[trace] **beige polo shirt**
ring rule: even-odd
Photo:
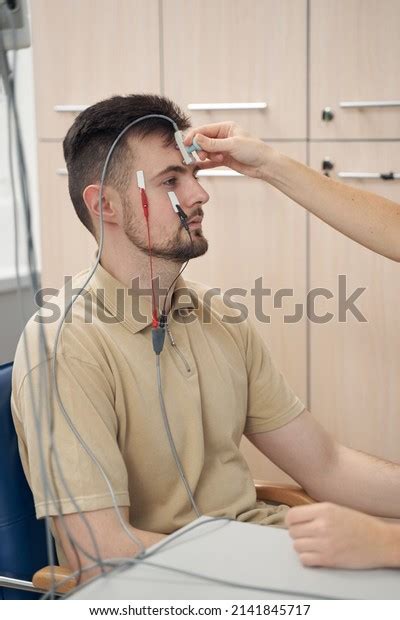
[[[77,430],[95,454],[109,477],[118,505],[130,507],[130,523],[137,528],[169,534],[195,517],[176,467],[161,416],[156,376],[156,360],[151,341],[151,299],[132,293],[99,265],[84,297],[78,297],[68,321],[63,328],[58,357],[57,370],[59,390],[66,410]],[[169,321],[173,342],[167,336],[160,360],[164,400],[172,433],[186,476],[202,515],[224,515],[246,521],[270,523],[271,510],[257,500],[252,477],[239,447],[242,435],[270,431],[283,426],[300,414],[304,408],[273,363],[267,348],[250,322],[231,323],[237,312],[224,307],[221,297],[214,298],[211,305],[205,301],[206,287],[180,278],[175,289]],[[51,413],[54,426],[54,446],[68,489],[83,512],[112,507],[112,501],[105,481],[67,424],[56,402],[48,410],[44,405],[43,388],[50,373],[53,347],[60,308],[64,307],[66,293],[63,289],[40,314],[50,321],[43,325],[48,345],[48,353],[38,351],[39,327],[37,314],[29,321],[17,348],[13,376],[12,408],[24,470],[32,489],[38,518],[47,514],[40,472],[40,454],[33,402],[40,403],[40,441],[49,471],[49,436],[47,414]],[[64,487],[53,457],[51,471],[57,500],[48,504],[48,514],[76,512],[76,508]],[[77,290],[84,282],[90,270],[76,275],[71,285]],[[27,363],[24,341],[30,358]]]

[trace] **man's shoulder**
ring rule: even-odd
[[[93,330],[85,318],[85,299],[92,294],[89,286],[82,290],[82,294],[76,297],[72,306],[67,314],[67,310],[73,297],[81,290],[87,279],[90,270],[85,270],[68,279],[60,290],[53,288],[45,288],[41,289],[42,302],[26,324],[18,342],[14,359],[14,366],[13,370],[14,378],[18,383],[22,383],[26,375],[36,368],[49,363],[54,354],[54,348],[60,332],[62,331],[62,342],[63,350],[68,349],[69,343],[73,341],[75,346],[80,343],[79,350],[85,355],[85,344],[90,337]]]

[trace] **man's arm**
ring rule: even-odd
[[[307,410],[283,427],[273,431],[248,435],[249,440],[264,454],[299,483],[311,497],[319,501],[334,502],[378,516],[400,518],[400,465],[378,459],[374,457],[345,447],[339,444],[324,430],[310,413]]]
[[[185,144],[191,143],[194,137],[203,150],[198,154],[204,162],[201,166],[205,168],[225,165],[243,174],[265,180],[316,216],[355,241],[376,252],[396,261],[400,261],[400,245],[398,241],[400,234],[400,205],[390,200],[367,191],[353,187],[326,177],[299,162],[284,155],[260,140],[247,135],[239,126],[232,122],[212,124],[192,129],[185,138]]]
[[[93,564],[93,560],[87,557],[84,552],[85,551],[91,556],[98,557],[93,542],[94,537],[102,560],[117,558],[124,558],[136,556],[141,549],[129,537],[122,527],[114,508],[84,512],[85,520],[89,525],[92,535],[91,536],[85,523],[81,516],[77,513],[65,515],[62,522],[60,517],[54,517],[55,527],[70,569],[74,571],[79,569],[78,556],[83,568]],[[133,527],[129,524],[127,507],[120,507],[121,515],[130,533],[141,541],[145,549],[167,537],[163,534],[155,533],[142,530]],[[81,582],[85,581],[100,573],[100,569],[96,568],[83,572]],[[84,551],[77,549],[75,553],[70,541],[69,537],[78,543]]]

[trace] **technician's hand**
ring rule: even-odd
[[[341,568],[374,568],[395,565],[393,554],[393,528],[400,527],[396,524],[392,524],[354,510],[328,503],[318,503],[311,505],[291,508],[286,515],[286,522],[296,550],[303,565],[308,566],[334,567]]]
[[[186,145],[192,144],[193,137],[202,149],[198,154],[203,163],[200,168],[212,168],[218,166],[227,166],[240,173],[253,177],[262,178],[264,174],[264,170],[268,165],[269,160],[274,157],[276,151],[260,140],[251,136],[235,123],[229,122],[217,123],[202,126],[189,130],[184,141]]]

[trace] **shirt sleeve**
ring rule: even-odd
[[[58,355],[57,370],[58,385],[62,402],[70,420],[70,425],[56,400],[51,378],[51,360],[43,361],[26,375],[18,388],[13,390],[12,402],[13,416],[17,432],[22,463],[33,493],[37,517],[71,513],[113,507],[112,496],[105,480],[98,467],[86,451],[77,435],[71,429],[71,424],[94,454],[109,480],[118,506],[129,506],[128,481],[127,472],[118,443],[118,422],[114,407],[113,389],[100,366],[70,356]],[[46,393],[50,384],[50,398],[46,399]],[[43,469],[48,483],[43,485]]]
[[[285,425],[305,410],[304,405],[291,389],[285,378],[275,365],[265,343],[250,322],[246,322],[246,362],[248,377],[248,405],[246,423],[244,433],[248,435],[277,429]]]

